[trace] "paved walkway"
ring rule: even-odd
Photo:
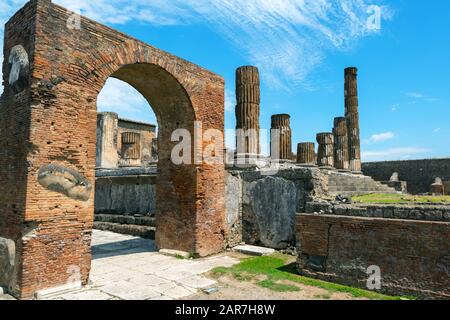
[[[204,259],[186,260],[162,255],[155,251],[155,246],[152,240],[102,231],[94,230],[92,247],[93,256],[90,280],[90,285],[78,291],[60,295],[52,298],[59,300],[108,300],[112,299],[133,300],[157,300],[178,299],[187,297],[198,292],[199,289],[214,287],[216,282],[201,275],[219,266],[228,267],[240,262],[224,254]]]

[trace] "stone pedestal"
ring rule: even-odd
[[[244,66],[237,69],[236,74],[236,98],[237,102],[236,111],[236,141],[237,153],[242,154],[260,154],[260,143],[259,139],[260,133],[259,119],[260,113],[260,81],[258,69],[252,66]]]
[[[345,69],[345,116],[347,124],[348,136],[349,162],[349,167],[352,172],[359,173],[361,172],[361,162],[360,139],[360,135],[358,103],[357,74],[357,68],[352,67]]]
[[[96,167],[108,169],[117,168],[119,159],[117,151],[118,139],[118,114],[111,112],[98,113],[97,120],[98,123],[97,128],[97,142],[99,146],[96,151],[97,151],[96,160]]]
[[[350,171],[349,162],[349,155],[347,127],[346,118],[342,117],[334,118],[334,126],[333,130],[334,142],[334,164],[335,168],[341,171]]]
[[[273,115],[271,119],[271,155],[272,159],[281,160],[292,160],[292,135],[290,125],[290,115],[286,114],[279,114],[277,115]]]
[[[312,142],[307,142],[303,143],[299,143],[297,147],[297,164],[301,165],[310,166],[314,166],[316,165],[315,144]]]
[[[317,163],[319,167],[327,168],[331,169],[334,168],[334,140],[333,133],[318,133],[317,136],[317,141],[319,145]]]

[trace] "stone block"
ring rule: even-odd
[[[241,245],[233,248],[233,252],[234,251],[245,254],[255,256],[266,256],[275,253],[274,249],[256,246],[248,245]]]

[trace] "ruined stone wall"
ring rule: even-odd
[[[379,218],[394,219],[401,219],[427,221],[431,221],[450,222],[450,205],[443,205],[429,204],[419,205],[397,204],[348,204],[326,201],[321,201],[319,202],[310,202],[306,204],[306,213],[317,213],[330,215]]]
[[[396,161],[377,162],[367,163],[363,163],[362,168],[364,174],[370,176],[379,181],[389,181],[389,179],[394,172],[398,172],[400,181],[407,181],[408,192],[414,194],[426,193],[430,191],[431,184],[433,184],[436,177],[440,177],[446,182],[450,182],[450,158],[445,158],[441,159],[430,159],[418,160]],[[446,190],[447,194],[450,194],[450,190]]]
[[[448,272],[450,264],[450,223],[379,218],[349,217],[327,215],[299,214],[296,218],[296,225],[298,253],[297,267],[301,274],[366,289],[369,276],[366,272],[370,266],[379,266],[381,273],[381,292],[396,295],[415,295],[421,297],[450,299],[450,290],[448,284]]]
[[[293,166],[289,168],[284,168],[275,174],[269,175],[264,171],[238,170],[229,170],[227,181],[227,214],[230,231],[229,247],[235,245],[242,241],[248,244],[260,245],[271,248],[280,249],[295,246],[295,213],[304,212],[306,203],[323,195],[325,191],[326,178],[318,168],[302,168]]]
[[[156,173],[146,172],[139,172],[139,170],[117,170],[113,172],[98,173],[96,178],[95,201],[95,214],[126,214],[155,215],[156,209]]]

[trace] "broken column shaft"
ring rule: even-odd
[[[236,74],[236,98],[237,102],[236,111],[236,134],[237,154],[260,154],[260,143],[259,139],[260,131],[259,119],[260,113],[260,81],[258,69],[252,66],[244,66],[237,69]]]
[[[349,170],[349,155],[347,127],[347,123],[346,118],[342,117],[334,118],[334,126],[333,130],[334,140],[334,165],[336,169],[341,170]]]
[[[357,77],[357,68],[352,67],[345,69],[345,115],[347,124],[348,138],[349,167],[352,172],[361,172],[361,161],[360,140],[360,136],[358,102]]]
[[[308,165],[312,166],[315,165],[316,161],[315,152],[315,144],[311,142],[307,142],[303,143],[299,143],[297,147],[297,163],[303,165]]]
[[[317,141],[319,145],[317,160],[317,164],[321,167],[332,168],[334,167],[334,140],[333,133],[318,133],[317,136]]]
[[[101,168],[117,168],[119,159],[118,158],[117,147],[118,149],[118,114],[110,112],[106,112],[102,113],[99,113],[97,119],[97,143],[99,144],[99,148],[97,148],[96,167]]]
[[[271,155],[272,159],[276,158],[280,160],[292,160],[292,135],[290,125],[290,115],[286,114],[279,114],[271,116]]]

